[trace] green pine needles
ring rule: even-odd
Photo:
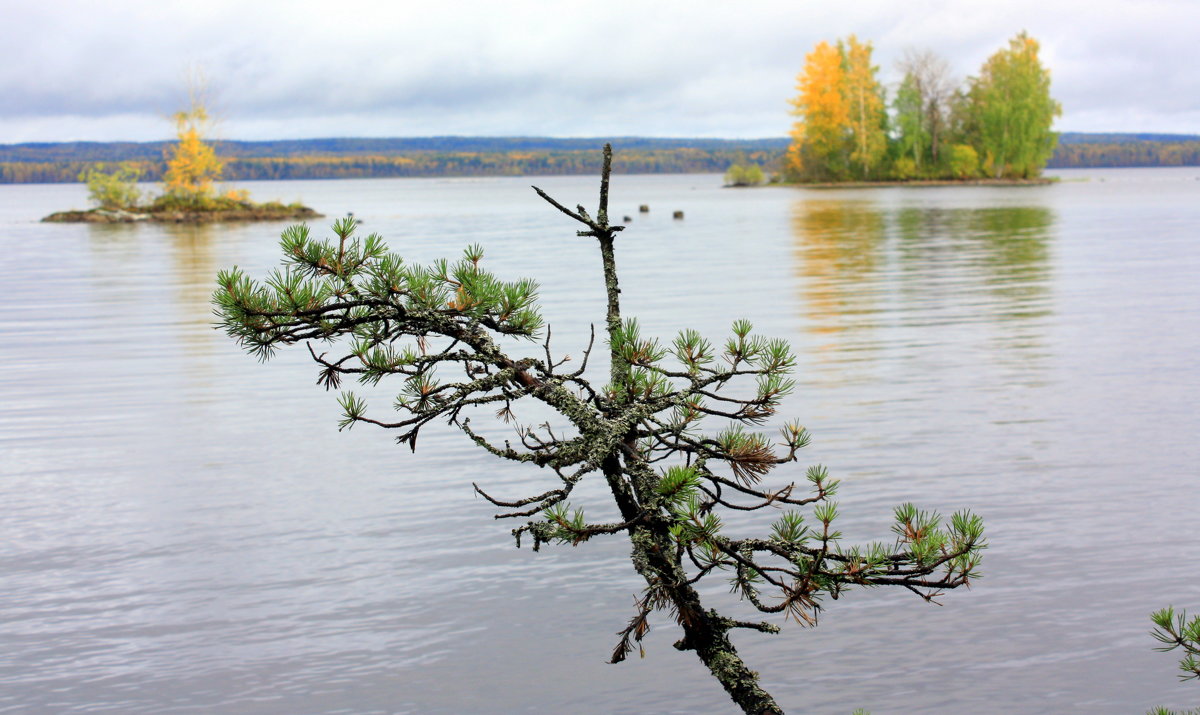
[[[1200,679],[1200,624],[1200,615],[1188,619],[1186,611],[1175,612],[1173,607],[1169,606],[1152,614],[1151,619],[1155,626],[1152,635],[1163,645],[1155,650],[1167,652],[1180,648],[1184,654],[1179,664],[1181,680]]]
[[[618,663],[642,643],[654,611],[668,612],[683,633],[675,648],[694,651],[740,707],[755,714],[783,712],[735,650],[728,634],[733,628],[778,633],[777,623],[733,619],[703,605],[695,586],[705,578],[722,577],[752,610],[813,626],[825,600],[854,587],[897,586],[928,600],[976,579],[984,540],[981,519],[965,511],[946,519],[908,504],[895,509],[891,541],[846,546],[838,526],[837,482],[823,466],[810,467],[801,482],[765,485],[773,469],[794,462],[811,437],[798,422],[770,423],[795,384],[789,377],[797,361],[786,341],[757,335],[749,321],[735,321],[729,338],[717,344],[686,328],[668,342],[643,335],[637,320],[621,317],[614,246],[620,227],[607,224],[611,148],[605,147],[597,218],[582,207],[567,208],[535,187],[546,201],[584,227],[577,235],[597,240],[607,296],[608,382],[595,385],[587,373],[595,336],[572,371],[555,355],[536,305],[537,285],[529,280],[502,281],[482,267],[483,248],[470,245],[459,259],[419,267],[388,251],[375,233],[360,239],[353,219],[335,221],[332,241],[315,240],[306,226],[291,227],[282,235],[283,266],[260,283],[236,269],[221,272],[213,299],[224,330],[253,355],[266,360],[282,345],[305,344],[319,368],[319,384],[336,390],[347,376],[366,385],[395,384],[394,417],[383,418],[351,391],[341,395],[343,429],[363,422],[396,431],[398,441],[415,449],[419,431],[432,422],[447,423],[496,458],[534,465],[550,477],[550,487],[518,498],[499,498],[474,485],[476,493],[501,510],[495,518],[516,520],[516,543],[580,545],[596,537],[625,534],[632,546],[631,563],[646,585],[610,659]],[[572,503],[573,490],[587,477],[605,481],[620,518],[606,522],[589,520],[586,507]],[[778,511],[769,533],[759,539],[730,537],[724,524],[744,511]],[[532,402],[557,414],[557,422],[531,426],[519,422],[523,404]],[[501,441],[471,424],[482,417],[510,425],[516,438]]]
[[[1151,619],[1155,627],[1151,635],[1163,645],[1155,649],[1164,652],[1169,652],[1178,648],[1182,650],[1183,656],[1178,665],[1180,671],[1179,680],[1200,680],[1200,616],[1195,616],[1189,619],[1186,611],[1176,612],[1173,607],[1169,606],[1151,614]],[[1200,708],[1180,711],[1159,706],[1149,711],[1147,715],[1200,715]]]

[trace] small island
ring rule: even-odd
[[[844,188],[970,186],[1038,186],[1055,182],[1041,175],[1058,141],[1051,128],[1054,118],[1061,115],[1061,105],[1050,96],[1050,73],[1039,61],[1039,43],[1023,31],[987,59],[976,76],[968,78],[964,86],[956,87],[950,76],[949,63],[930,51],[907,51],[897,63],[904,76],[889,109],[872,55],[872,43],[859,41],[854,35],[833,44],[822,40],[806,57],[806,64],[797,79],[798,96],[791,100],[796,121],[791,132],[792,142],[770,183],[819,189]],[[737,163],[729,167],[724,180],[727,187],[755,186],[765,181],[761,167]]]
[[[41,222],[64,223],[124,223],[147,222],[172,223],[208,223],[221,222],[276,221],[317,218],[323,216],[313,209],[298,203],[284,204],[277,202],[258,203],[225,199],[214,202],[213,206],[202,208],[189,207],[179,208],[155,205],[105,208],[99,207],[86,210],[72,210],[53,213],[43,218]]]
[[[278,201],[259,203],[251,201],[246,190],[228,189],[219,194],[213,185],[220,180],[223,164],[211,145],[202,139],[209,124],[208,112],[194,97],[190,109],[175,114],[178,142],[169,149],[163,181],[163,193],[151,199],[140,191],[137,184],[146,166],[135,162],[125,162],[108,172],[104,164],[96,164],[80,173],[78,179],[87,185],[90,200],[95,206],[90,209],[57,212],[43,218],[42,222],[65,223],[124,223],[147,222],[172,223],[199,223],[289,220],[319,218],[321,214],[299,203],[284,204]]]

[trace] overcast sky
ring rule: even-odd
[[[819,41],[854,35],[873,43],[882,81],[894,87],[896,59],[907,49],[931,49],[947,59],[958,78],[976,73],[983,61],[1023,28],[1039,41],[1053,80],[1052,93],[1064,106],[1059,131],[1200,133],[1200,3],[1196,0],[930,0],[833,2],[812,0],[529,2],[524,0],[256,1],[0,0],[0,143],[79,140],[155,140],[171,136],[167,115],[186,106],[188,68],[202,67],[224,139],[258,139],[349,136],[471,135],[784,137],[791,123],[787,107],[806,54]]]

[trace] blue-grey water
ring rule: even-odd
[[[82,186],[0,186],[0,713],[544,713],[732,712],[734,707],[692,654],[675,652],[670,618],[657,618],[643,660],[604,664],[641,588],[619,536],[571,548],[519,549],[469,483],[512,497],[546,489],[547,475],[496,463],[447,427],[425,429],[415,455],[378,430],[337,431],[337,397],[313,384],[317,373],[301,350],[260,365],[212,327],[209,296],[216,271],[236,264],[261,277],[276,262],[279,224],[192,226],[39,224],[40,215],[86,203]],[[906,592],[856,591],[829,605],[815,630],[789,625],[781,635],[738,634],[740,651],[788,711],[810,713],[1132,713],[1154,705],[1195,706],[1200,690],[1175,678],[1175,656],[1154,652],[1148,613],[1168,603],[1200,611],[1200,369],[1200,169],[1061,171],[1063,182],[1046,187],[834,190],[721,190],[719,176],[615,176],[612,213],[634,218],[617,243],[625,311],[664,338],[689,325],[720,339],[735,318],[750,317],[761,332],[790,338],[799,353],[798,390],[787,406],[815,435],[804,463],[825,463],[844,483],[840,497],[847,540],[886,538],[891,505],[908,500],[945,511],[969,507],[985,517],[990,541],[980,582],[929,605]],[[538,279],[556,351],[579,357],[590,325],[603,319],[595,246],[527,187],[536,182],[568,204],[596,202],[594,177],[246,183],[256,199],[300,199],[333,217],[352,211],[410,260],[426,261],[480,242],[497,274]],[[729,518],[732,534],[762,529],[765,517]],[[707,594],[746,618],[719,582]],[[596,484],[581,493],[603,515],[604,491]]]

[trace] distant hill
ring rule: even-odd
[[[404,176],[463,176],[581,174],[599,171],[599,148],[609,140],[617,151],[614,168],[625,173],[722,173],[731,163],[756,163],[771,171],[777,168],[790,141],[787,137],[736,140],[732,139],[625,137],[613,138],[487,137],[448,136],[396,138],[334,138],[263,141],[215,141],[218,154],[226,159],[225,177],[230,180],[345,178]],[[0,144],[0,183],[37,183],[74,182],[81,171],[99,162],[135,161],[143,166],[145,180],[160,179],[164,166],[163,155],[171,142],[83,142]],[[1200,135],[1087,133],[1063,133],[1048,167],[1200,166]]]
[[[787,138],[735,139],[619,137],[613,138],[489,137],[443,136],[439,137],[367,138],[332,138],[260,141],[213,141],[218,153],[222,157],[260,157],[264,158],[322,156],[391,156],[422,152],[457,153],[463,152],[486,153],[565,151],[597,151],[608,141],[618,150],[655,150],[694,149],[709,151],[726,151],[785,150],[791,141]],[[160,160],[166,148],[175,142],[159,141],[155,142],[81,142],[0,144],[0,162],[111,161]]]
[[[1059,144],[1097,143],[1104,144],[1118,144],[1140,142],[1153,142],[1174,143],[1200,141],[1200,134],[1169,134],[1147,133],[1074,133],[1068,132],[1059,134]]]
[[[790,142],[785,138],[740,140],[693,138],[644,138],[452,137],[405,138],[337,138],[251,142],[239,141],[213,141],[219,156],[225,159],[224,179],[234,180],[311,179],[376,177],[589,174],[600,171],[600,148],[609,140],[617,151],[614,168],[625,173],[723,173],[733,162],[755,163],[768,168],[774,167]],[[128,143],[71,142],[0,145],[0,183],[43,183],[75,181],[80,172],[96,163],[135,162],[143,167],[143,180],[159,180],[164,170],[163,154],[171,142]]]
[[[1052,159],[1048,163],[1048,168],[1071,168],[1183,166],[1200,166],[1200,135],[1136,133],[1130,134],[1108,133],[1062,133]]]

